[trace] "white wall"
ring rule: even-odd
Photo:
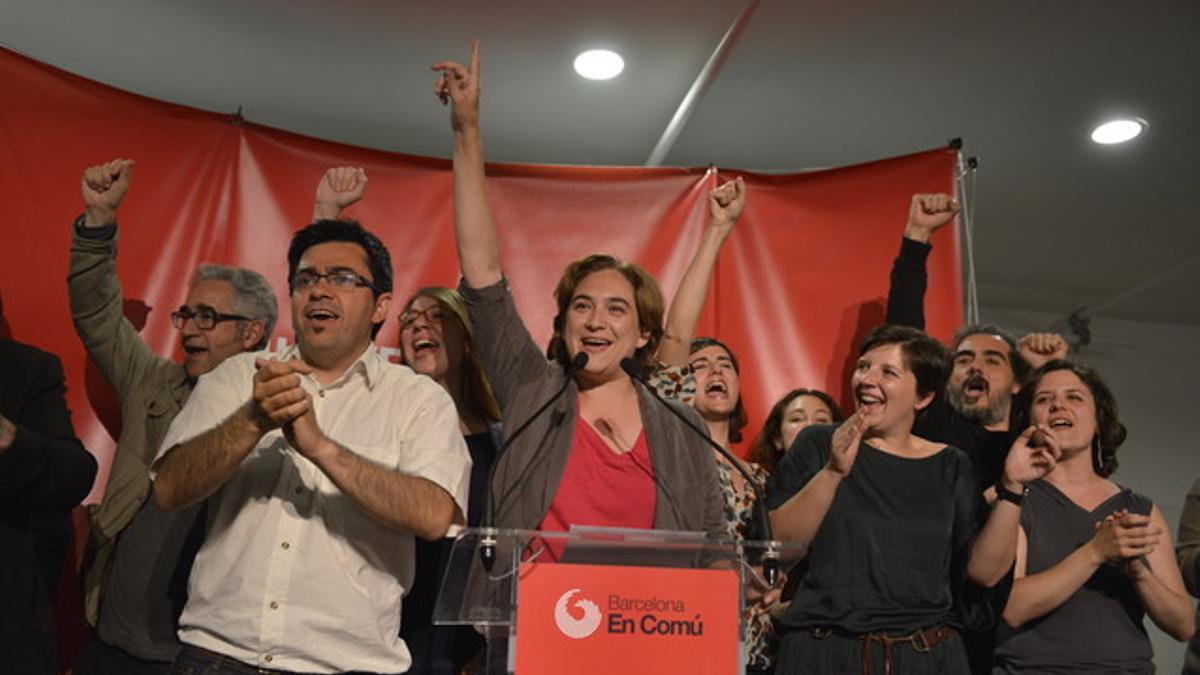
[[[1092,342],[1071,357],[1097,369],[1117,396],[1121,420],[1128,428],[1129,436],[1117,454],[1120,466],[1113,479],[1151,498],[1163,510],[1174,540],[1185,495],[1200,473],[1200,441],[1192,425],[1200,423],[1200,410],[1195,406],[1200,389],[1200,327],[1100,319],[1091,320]],[[1061,316],[1027,311],[981,307],[983,320],[1018,333],[1051,330],[1073,340]],[[1185,646],[1164,635],[1147,619],[1159,673],[1173,675],[1181,671]]]

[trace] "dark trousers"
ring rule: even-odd
[[[170,675],[304,675],[293,671],[260,668],[247,664],[227,656],[190,645],[184,645],[171,668]],[[354,670],[344,675],[372,675],[374,674]]]
[[[927,651],[920,651],[911,644],[895,644],[890,647],[890,654],[886,654],[884,645],[874,642],[870,643],[870,671],[864,671],[864,648],[862,639],[833,633],[818,637],[806,630],[794,630],[783,635],[775,675],[818,675],[835,674],[856,675],[866,672],[883,675],[886,663],[891,662],[889,673],[896,675],[966,675],[971,672],[961,637],[956,635],[934,645]]]
[[[510,672],[507,667],[509,655],[509,635],[507,627],[493,627],[488,629],[485,642],[483,662],[485,675],[505,675]]]
[[[152,661],[139,658],[119,648],[105,643],[93,635],[88,642],[73,671],[77,675],[168,675],[171,666],[170,662]]]

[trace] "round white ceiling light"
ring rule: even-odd
[[[1118,144],[1127,142],[1138,136],[1148,125],[1145,120],[1138,118],[1124,118],[1109,121],[1101,124],[1094,128],[1091,134],[1091,138],[1096,144],[1109,145]]]
[[[587,79],[596,80],[606,80],[614,78],[622,72],[625,64],[623,58],[614,51],[602,49],[594,49],[582,52],[574,59],[574,68],[579,75]]]

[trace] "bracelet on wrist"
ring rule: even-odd
[[[1021,492],[1015,492],[1007,488],[1004,484],[1004,479],[999,479],[994,486],[998,500],[1005,500],[1020,507],[1024,498],[1029,492],[1028,486],[1023,486]]]

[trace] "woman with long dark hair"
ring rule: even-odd
[[[771,409],[758,434],[753,441],[748,456],[748,460],[761,466],[769,473],[790,447],[801,430],[812,425],[841,423],[843,416],[835,400],[826,392],[814,389],[798,388],[790,391],[778,400]]]
[[[740,367],[732,348],[712,337],[693,338],[721,248],[730,235],[746,204],[746,190],[743,179],[739,177],[710,191],[707,201],[708,218],[700,243],[680,283],[668,313],[665,332],[651,380],[662,394],[691,405],[699,413],[712,440],[727,450],[740,441],[748,420],[741,394]],[[757,539],[765,535],[756,528],[757,490],[765,489],[767,471],[760,465],[732,456],[758,486],[748,485],[741,471],[724,456],[714,451],[718,481],[723,499],[726,533],[730,538]],[[777,592],[770,591],[753,597],[743,611],[746,673],[767,673],[773,668],[776,642],[768,612],[780,596]],[[761,585],[762,579],[751,580]]]

